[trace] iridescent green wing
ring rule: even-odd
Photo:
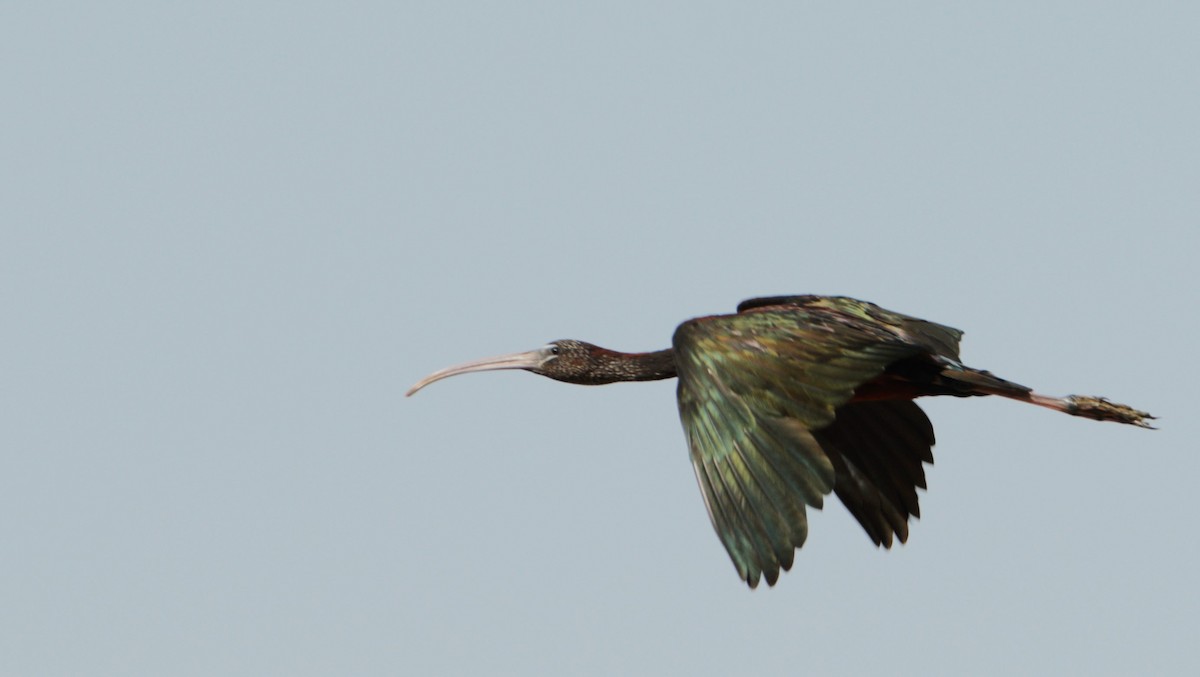
[[[828,307],[769,306],[734,315],[699,318],[679,325],[673,340],[679,379],[678,400],[695,471],[711,521],[743,580],[753,588],[764,575],[770,585],[792,564],[795,548],[802,546],[807,534],[806,505],[821,508],[824,496],[834,488],[836,467],[811,433],[833,423],[836,409],[850,400],[856,386],[877,376],[893,361],[927,351],[889,324]]]
[[[851,318],[856,318],[866,323],[889,327],[910,342],[923,347],[929,352],[957,361],[959,357],[959,345],[963,331],[929,321],[888,310],[872,303],[847,297],[807,295],[764,297],[745,300],[739,304],[737,310],[742,313],[759,309],[776,309],[791,307],[818,313],[835,313]]]

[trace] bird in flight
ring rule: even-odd
[[[437,371],[414,384],[408,395],[449,376],[485,370],[522,369],[560,381],[585,385],[678,378],[678,404],[693,467],[707,512],[741,579],[754,589],[763,577],[771,586],[793,563],[794,551],[805,542],[808,529],[806,507],[822,508],[825,495],[835,493],[878,547],[907,541],[909,518],[919,516],[917,488],[926,488],[923,464],[933,462],[934,427],[913,399],[924,396],[1001,396],[1077,416],[1150,428],[1150,414],[1094,396],[1052,397],[961,363],[958,352],[962,331],[849,298],[806,295],[757,298],[741,302],[736,313],[688,319],[676,328],[670,349],[645,353],[621,353],[576,340],[558,340],[531,351],[472,361]]]

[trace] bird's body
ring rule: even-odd
[[[562,381],[586,385],[679,377],[678,402],[695,472],[711,521],[743,580],[754,588],[763,576],[772,586],[807,536],[806,506],[821,508],[825,495],[834,491],[877,545],[890,547],[894,539],[907,540],[909,517],[920,516],[916,489],[925,487],[923,463],[932,463],[933,427],[913,399],[933,395],[972,396],[999,395],[1080,416],[1146,426],[1150,415],[1097,397],[1044,397],[1028,388],[962,365],[957,352],[961,331],[844,297],[793,296],[751,299],[739,305],[737,313],[686,320],[675,331],[671,349],[648,353],[620,353],[575,340],[556,341],[538,350],[463,364],[432,374],[409,390],[410,395],[431,382],[456,374],[491,369],[521,368]]]

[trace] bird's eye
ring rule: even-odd
[[[549,353],[552,355],[558,355],[560,352],[560,348],[556,345],[551,345],[549,348]]]

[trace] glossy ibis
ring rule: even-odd
[[[788,296],[746,300],[735,313],[690,319],[676,329],[670,349],[646,353],[620,353],[577,340],[559,340],[532,351],[469,362],[435,372],[412,386],[407,396],[442,378],[469,372],[502,369],[522,369],[568,383],[591,385],[678,377],[678,403],[694,469],[710,519],[742,579],[753,589],[763,576],[773,586],[807,536],[806,505],[821,509],[825,495],[833,490],[877,545],[890,547],[894,539],[907,540],[909,517],[919,517],[917,488],[926,488],[923,463],[932,463],[933,427],[913,398],[937,395],[963,397],[997,395],[1084,417],[1148,427],[1149,414],[1093,396],[1050,397],[959,362],[959,330],[890,311],[873,304],[844,297]]]

